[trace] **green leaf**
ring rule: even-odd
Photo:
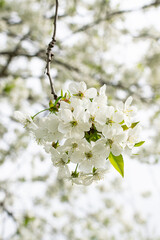
[[[53,104],[53,101],[51,99],[49,102],[49,107],[52,108],[56,108],[56,106],[58,102],[62,97],[61,95],[60,98],[59,96]]]
[[[124,176],[124,163],[122,155],[116,156],[114,156],[110,151],[109,160],[110,162],[116,170],[120,173],[123,178]]]
[[[95,173],[97,169],[98,168],[93,167],[93,171],[92,169],[93,173],[94,175]]]
[[[139,147],[145,143],[145,141],[141,141],[137,143],[133,146],[135,147]]]
[[[144,65],[142,63],[138,63],[137,66],[137,67],[140,71],[144,71]]]
[[[9,83],[8,85],[7,83],[3,90],[4,92],[8,94],[9,93],[10,93],[15,86],[15,84],[13,83]]]
[[[132,123],[130,128],[134,129],[133,128],[140,122],[136,122]],[[124,131],[125,131],[129,129],[126,125],[122,125],[121,127],[122,127]]]
[[[58,102],[62,97],[63,96],[59,96],[55,102],[54,105],[55,107]]]
[[[85,136],[84,136],[86,140],[90,143],[91,141],[96,142],[99,138],[100,140],[101,136],[97,130],[96,129],[94,125],[92,125],[91,129],[87,132],[85,132]]]
[[[35,217],[30,217],[26,215],[25,217],[24,215],[24,226],[27,226],[29,223],[34,221],[35,219]]]
[[[49,106],[51,109],[54,105],[51,99],[49,102]]]
[[[125,125],[120,126],[122,127],[124,131],[128,130],[129,128]]]
[[[59,101],[62,97],[63,96],[59,96],[53,104],[52,100],[51,99],[49,103],[50,109],[48,110],[52,113],[54,113],[58,112],[59,106],[60,106]]]
[[[132,129],[140,122],[134,122],[136,123],[132,123],[131,127]]]
[[[122,122],[119,123],[122,124],[124,123],[124,119]]]
[[[5,0],[0,0],[0,8],[3,8],[5,4]]]

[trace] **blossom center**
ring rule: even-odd
[[[89,122],[94,122],[95,118],[95,117],[91,115],[89,119]]]
[[[108,117],[106,122],[107,126],[109,124],[115,123],[110,119]]]
[[[70,122],[73,128],[74,127],[78,125],[78,124],[76,120],[74,120]]]
[[[89,159],[93,156],[92,152],[91,151],[86,153],[85,152],[85,156]]]
[[[72,148],[77,148],[78,146],[78,144],[77,143],[73,143],[72,146]]]
[[[76,96],[81,98],[84,97],[84,92],[83,94],[80,90],[77,94],[73,94],[73,96]]]
[[[56,149],[59,145],[58,141],[56,142],[52,142],[52,147]]]
[[[113,140],[109,139],[107,141],[107,145],[108,143],[111,149],[112,143],[113,145]]]
[[[60,162],[63,166],[64,165],[66,164],[64,160],[63,159],[62,157],[60,160]]]

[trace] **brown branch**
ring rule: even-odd
[[[144,10],[152,7],[156,7],[160,5],[160,0],[157,0],[149,4],[143,6],[139,8],[124,10],[114,11],[110,13],[107,12],[106,16],[104,17],[99,18],[94,21],[91,23],[85,25],[79,28],[72,33],[73,34],[80,33],[78,32],[86,31],[86,30],[95,26],[102,22],[107,21],[105,20],[110,20],[112,17],[120,15],[134,12]]]
[[[66,12],[65,14],[59,15],[58,14],[58,19],[62,19],[68,16],[68,14]],[[47,19],[52,19],[50,20],[54,19],[55,15],[55,14],[51,16],[49,16],[49,17],[44,15],[44,18]]]
[[[148,39],[153,40],[158,42],[160,39],[160,37],[156,36],[146,33],[143,33],[139,35],[135,35],[129,34],[133,37],[132,38],[136,39],[140,39],[140,40],[144,38],[144,39]]]
[[[26,34],[20,38],[19,42],[18,43],[14,49],[9,56],[5,65],[2,70],[1,69],[0,76],[6,75],[5,74],[9,65],[14,57],[18,51],[23,40],[24,40],[28,37],[29,33]]]
[[[40,49],[40,50],[33,54],[28,53],[22,50],[17,52],[13,54],[13,51],[4,51],[0,52],[0,55],[5,56],[12,56],[12,58],[17,57],[25,57],[29,59],[32,58],[36,57],[40,58],[44,60],[45,59],[44,54],[45,54],[45,50],[44,49]],[[67,69],[67,70],[74,71],[78,73],[79,71],[80,70],[76,67],[66,62],[62,61],[58,59],[54,59],[54,63],[63,67]],[[9,73],[7,72],[4,73],[0,73],[0,77],[5,77],[9,75]]]
[[[6,211],[6,214],[10,217],[16,222],[17,221],[13,213],[6,208],[4,202],[0,202],[0,206],[5,213]]]
[[[16,226],[15,232],[11,235],[5,238],[4,237],[3,240],[8,240],[13,239],[13,237],[17,235],[18,234],[19,234],[20,229],[19,224],[16,218],[13,213],[6,208],[4,202],[0,202],[0,208],[2,208],[2,209],[8,216],[9,217],[15,222]],[[2,239],[3,238],[0,238],[0,240]]]
[[[48,45],[46,54],[47,56],[46,63],[47,61],[46,66],[46,73],[48,76],[50,83],[51,90],[51,94],[53,94],[55,101],[57,98],[57,96],[55,92],[53,81],[50,74],[50,64],[54,55],[52,51],[53,48],[55,44],[56,40],[55,38],[56,34],[56,26],[57,22],[58,10],[58,0],[56,0],[56,7],[55,11],[54,24],[54,29],[52,39],[50,43]]]
[[[82,70],[66,62],[61,61],[61,60],[56,59],[54,60],[55,64],[59,65],[70,71],[77,73],[81,75],[83,79],[86,78],[92,78],[98,82],[102,85],[105,84],[108,86],[115,88],[119,88],[127,92],[131,95],[131,94],[135,94],[141,101],[145,102],[149,101],[149,99],[142,97],[137,93],[133,92],[132,92],[128,86],[127,87],[121,83],[116,83],[110,82],[105,79],[101,78],[103,77],[98,78],[98,79],[93,76],[87,75],[84,74]],[[29,54],[24,52],[17,52],[15,56],[14,57],[20,56],[19,57],[23,56],[29,58],[37,57],[43,59],[44,59],[44,50],[42,49],[37,52],[38,53],[33,54]],[[12,77],[13,77],[17,78],[15,77],[19,76],[19,72],[18,75],[15,73],[7,73],[2,76],[4,77],[8,77],[8,75],[12,75]],[[4,52],[0,52],[0,55],[9,55],[13,53],[9,51],[2,51]],[[30,77],[35,77],[32,75],[22,75],[20,76],[24,79],[26,79]],[[41,78],[43,78],[43,76],[38,77]],[[150,102],[151,104],[151,101]]]

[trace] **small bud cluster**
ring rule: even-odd
[[[63,95],[61,91],[61,96],[54,102],[50,101],[48,110],[51,111],[49,115],[39,119],[35,118],[38,113],[32,117],[28,116],[24,116],[20,113],[15,114],[28,130],[29,128],[38,142],[43,145],[46,152],[51,154],[51,158],[54,166],[58,168],[58,177],[72,180],[73,183],[88,185],[94,181],[103,178],[111,163],[119,173],[123,176],[124,172],[123,154],[126,149],[131,149],[141,145],[145,142],[138,142],[140,127],[138,123],[133,121],[136,111],[135,107],[131,107],[132,97],[129,97],[124,104],[121,102],[115,107],[108,105],[105,85],[100,88],[99,92],[94,88],[87,89],[86,85],[83,81],[79,83],[71,83],[69,86],[69,91]]]

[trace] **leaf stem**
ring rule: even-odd
[[[46,108],[48,109],[44,109],[37,113],[31,117],[32,119],[32,120],[39,114],[45,111],[50,110],[50,108]]]
[[[76,167],[75,172],[77,172],[78,166],[80,164],[77,163]]]

